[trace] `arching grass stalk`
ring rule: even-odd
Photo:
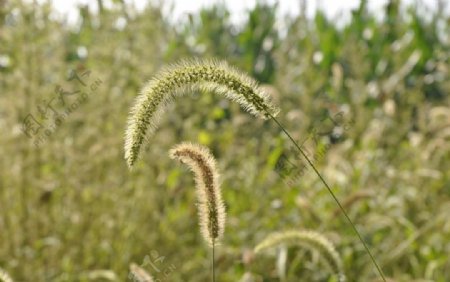
[[[222,95],[238,103],[246,110],[254,115],[265,119],[270,118],[280,127],[321,180],[358,237],[383,280],[386,281],[382,271],[356,227],[353,223],[330,187],[298,144],[275,117],[278,111],[270,102],[267,96],[253,79],[231,67],[226,62],[193,60],[182,62],[162,71],[146,84],[139,95],[129,117],[125,140],[125,158],[130,169],[137,159],[146,135],[154,133],[161,115],[164,111],[166,106],[177,96],[199,89],[211,91]]]
[[[209,60],[210,61],[189,60],[178,63],[161,71],[145,85],[138,97],[131,111],[125,135],[125,158],[130,169],[137,159],[146,135],[147,134],[153,134],[156,129],[161,116],[168,104],[172,102],[174,98],[199,89],[213,92],[224,96],[238,103],[247,111],[256,116],[266,119],[269,117],[269,113],[274,116],[278,113],[278,110],[270,104],[267,94],[258,87],[257,82],[250,77],[244,75],[234,68],[229,66],[224,62]]]
[[[316,251],[319,253],[334,274],[337,274],[340,282],[345,282],[345,277],[341,259],[339,255],[336,251],[332,243],[328,239],[318,232],[306,230],[299,231],[289,231],[272,233],[256,246],[254,249],[255,255],[265,250],[281,245],[295,245]]]
[[[383,281],[387,281],[386,280],[382,271],[375,259],[369,248],[359,232],[353,222],[350,218],[335,194],[331,188],[319,172],[307,155],[289,133],[281,124],[275,117],[269,114],[271,118],[281,129],[287,136],[291,141],[300,153],[312,168],[321,181],[324,185],[342,212],[363,245],[371,260],[375,266]]]

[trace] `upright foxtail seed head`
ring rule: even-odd
[[[278,111],[275,107],[271,105],[268,95],[264,92],[252,78],[229,66],[226,62],[192,60],[194,61],[183,61],[168,68],[161,71],[143,87],[132,109],[128,120],[128,124],[125,135],[125,158],[130,169],[137,159],[146,135],[154,133],[161,115],[164,111],[166,107],[176,96],[197,90],[205,90],[224,95],[231,100],[235,101],[240,104],[243,108],[256,116],[264,118],[276,115]]]
[[[130,273],[132,276],[133,281],[142,282],[154,282],[154,280],[150,274],[149,274],[142,268],[136,264],[135,263],[131,263],[130,266]]]
[[[196,144],[186,143],[182,143],[175,146],[169,153],[172,159],[176,159],[187,165],[194,173],[196,186],[196,191],[198,202],[198,212],[199,216],[201,233],[205,240],[212,246],[218,242],[223,235],[225,223],[225,207],[222,199],[220,187],[218,181],[219,175],[216,168],[216,163],[214,158],[207,148]]]
[[[1,267],[0,269],[0,281],[3,282],[13,282],[13,280],[6,271],[4,271]]]
[[[325,237],[318,232],[305,230],[303,231],[291,231],[279,232],[271,234],[255,247],[254,252],[257,254],[267,249],[275,247],[282,244],[291,245],[295,245],[307,248],[311,250],[316,251],[324,258],[324,260],[334,273],[338,274],[339,280],[341,282],[345,281],[345,277],[341,259],[339,255],[336,251],[332,243]]]

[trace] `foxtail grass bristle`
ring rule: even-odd
[[[143,282],[154,282],[154,280],[152,276],[146,271],[135,263],[131,263],[130,266],[130,272],[134,280],[132,281]]]
[[[254,248],[255,255],[265,250],[281,245],[295,245],[313,250],[318,252],[333,272],[333,273],[337,274],[340,282],[346,281],[345,279],[342,262],[332,243],[328,239],[318,232],[306,230],[300,231],[289,231],[273,233],[266,238]]]
[[[161,71],[143,87],[132,109],[128,120],[128,124],[125,135],[125,158],[130,169],[137,159],[146,136],[152,134],[156,129],[160,118],[166,107],[176,96],[180,96],[198,90],[203,90],[221,94],[230,99],[238,103],[246,110],[256,116],[266,119],[277,114],[278,110],[270,103],[268,95],[260,88],[255,80],[230,66],[225,62],[210,60],[190,60],[183,61]]]
[[[219,181],[219,174],[216,167],[216,162],[213,156],[207,148],[196,144],[186,143],[181,143],[172,148],[169,153],[171,158],[178,160],[187,165],[194,174],[198,204],[198,210],[201,233],[204,238],[212,247],[220,240],[223,235],[225,223],[225,207],[222,199]]]
[[[13,282],[13,280],[7,272],[1,268],[0,269],[0,282]]]

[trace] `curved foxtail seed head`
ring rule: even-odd
[[[136,264],[135,263],[131,263],[130,266],[130,274],[133,276],[131,277],[133,281],[142,282],[154,282],[154,281],[153,277],[149,274],[142,268]]]
[[[129,167],[133,166],[138,157],[142,145],[147,134],[152,134],[156,129],[159,120],[166,107],[176,96],[197,90],[205,90],[220,94],[240,104],[243,108],[256,116],[266,118],[277,115],[278,111],[269,101],[269,97],[258,85],[256,81],[226,63],[212,60],[201,61],[199,60],[193,60],[189,61],[183,61],[161,71],[143,87],[132,109],[128,120],[128,124],[125,135],[125,158]]]
[[[332,243],[325,237],[319,233],[314,231],[305,230],[303,231],[289,231],[273,233],[266,238],[254,248],[255,255],[267,249],[275,247],[282,244],[289,245],[295,245],[307,248],[311,250],[316,251],[324,258],[324,260],[334,273],[338,275],[340,282],[345,281],[345,277],[341,259],[339,255],[336,251]]]
[[[6,271],[4,271],[1,267],[0,269],[0,281],[3,282],[13,282],[13,280]]]
[[[212,246],[218,242],[223,235],[225,223],[225,207],[222,199],[220,187],[218,181],[219,175],[216,168],[216,163],[214,158],[207,148],[196,144],[186,143],[182,143],[175,146],[169,153],[170,157],[186,164],[194,173],[196,186],[196,191],[198,202],[198,210],[201,233],[205,240]]]

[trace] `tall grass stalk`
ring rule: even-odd
[[[331,188],[299,145],[275,117],[279,110],[271,104],[266,93],[260,88],[255,80],[231,67],[226,62],[191,60],[182,62],[160,72],[144,86],[133,107],[129,118],[125,141],[125,157],[130,169],[137,159],[146,134],[152,134],[156,130],[158,122],[167,105],[177,96],[182,95],[189,91],[203,89],[218,93],[238,103],[246,110],[258,117],[266,119],[270,118],[279,126],[317,175],[328,191],[360,240],[383,281],[386,281],[382,271],[364,240]]]
[[[326,188],[340,209],[351,226],[353,230],[363,245],[370,258],[372,262],[375,266],[381,278],[386,281],[385,277],[381,268],[376,261],[373,255],[365,241],[353,222],[348,215],[346,211],[331,188],[317,169],[313,163],[302,149],[285,128],[281,124],[275,117],[269,114],[271,118],[281,129],[287,136],[314,171]]]

